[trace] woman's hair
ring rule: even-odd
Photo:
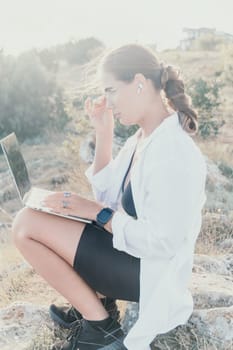
[[[185,92],[183,80],[179,77],[179,71],[172,66],[167,66],[160,62],[158,59],[150,49],[137,44],[128,44],[130,45],[125,45],[113,50],[105,56],[102,62],[102,68],[106,71],[113,74],[116,79],[126,82],[130,82],[133,81],[135,74],[139,73],[143,74],[146,78],[151,80],[156,90],[163,90],[169,104],[174,110],[178,112],[179,120],[184,130],[190,134],[194,134],[198,131],[197,114],[191,105],[191,99]]]

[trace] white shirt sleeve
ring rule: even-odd
[[[92,186],[92,189],[96,200],[103,203],[111,208],[116,209],[118,205],[117,201],[118,197],[120,181],[124,174],[124,165],[127,167],[130,157],[134,148],[134,138],[132,137],[127,140],[125,144],[121,149],[115,159],[113,159],[103,168],[99,171],[93,175],[93,164],[86,170],[85,174]]]
[[[205,173],[202,168],[198,169],[193,169],[189,172],[176,164],[163,162],[152,172],[147,182],[143,206],[143,214],[136,220],[126,214],[119,212],[115,213],[112,220],[113,244],[116,249],[124,251],[136,257],[145,258],[159,257],[168,259],[173,257],[184,239],[188,238],[197,216],[201,214],[201,209],[203,202],[203,196],[205,181]]]
[[[102,201],[97,197],[100,197],[110,186],[111,188],[111,180],[113,176],[112,176],[114,172],[114,162],[112,159],[106,166],[97,173],[93,175],[93,165],[92,165],[86,170],[85,174],[92,186],[93,191],[96,198],[96,199]]]

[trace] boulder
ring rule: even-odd
[[[166,334],[157,336],[151,345],[152,349],[178,349],[181,341],[186,343],[185,348],[190,349],[196,341],[196,348],[201,349],[207,349],[230,350],[233,343],[233,258],[232,254],[218,257],[212,257],[205,255],[196,254],[194,260],[193,274],[190,283],[190,289],[192,293],[194,302],[194,311],[186,325],[179,326]],[[127,302],[126,308],[124,316],[122,320],[122,325],[125,332],[128,332],[138,318],[138,303]],[[164,347],[159,347],[159,344],[164,344]],[[207,343],[209,347],[205,347]]]
[[[217,349],[222,350],[230,349],[233,342],[233,306],[228,307],[223,307],[207,309],[199,310],[195,310],[189,322],[195,326],[198,329],[199,335],[210,338],[214,344],[214,342],[216,343]]]
[[[21,350],[33,350],[37,348],[37,344],[42,343],[49,349],[50,344],[53,342],[53,326],[52,322],[49,318],[47,308],[29,303],[16,302],[0,310],[0,350],[10,350],[14,349]],[[38,349],[42,349],[40,346]]]
[[[233,254],[224,255],[216,257],[208,256],[210,255],[200,254],[195,254],[194,259],[193,272],[206,272],[223,275],[233,276]]]

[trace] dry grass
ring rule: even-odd
[[[197,242],[195,252],[199,254],[215,255],[222,254],[227,254],[232,252],[232,247],[226,248],[221,247],[222,242],[228,239],[233,239],[233,215],[231,214],[225,215],[217,212],[215,213],[206,212],[203,216],[202,226]]]
[[[218,138],[206,141],[202,140],[198,140],[198,144],[203,153],[204,154],[210,159],[217,163],[222,162],[223,162],[233,167],[233,135],[232,137],[232,143],[226,143],[220,142],[219,143]],[[233,133],[233,129],[232,127],[232,131]]]
[[[79,150],[82,139],[70,135],[67,139],[63,144],[63,155],[65,159],[69,159],[70,168],[68,185],[70,190],[78,193],[83,196],[88,197],[92,197],[91,187],[85,175],[85,172],[88,166],[80,157]]]
[[[229,346],[222,348],[221,343],[218,339],[214,339],[213,337],[209,336],[204,336],[200,334],[196,328],[192,325],[188,324],[184,326],[179,326],[173,330],[163,335],[157,336],[155,341],[152,346],[152,350],[221,350],[219,349],[226,350],[232,350],[232,346],[233,344],[229,344]]]
[[[22,301],[49,306],[52,303],[59,303],[61,304],[65,302],[64,298],[53,289],[38,275],[35,272],[27,263],[19,252],[9,239],[8,241],[0,245],[0,308],[16,301]]]
[[[34,338],[32,339],[30,344],[29,344],[25,350],[50,350],[52,345],[58,340],[55,336],[53,330],[49,329],[46,325],[42,324],[38,327],[38,331],[36,333]]]

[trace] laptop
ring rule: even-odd
[[[28,171],[15,133],[11,133],[0,141],[3,152],[6,159],[17,191],[21,201],[23,205],[30,208],[54,215],[69,219],[86,223],[92,223],[93,221],[89,219],[77,216],[53,212],[51,208],[48,208],[42,205],[43,200],[50,194],[55,192],[47,190],[39,188],[32,187],[29,177]]]

